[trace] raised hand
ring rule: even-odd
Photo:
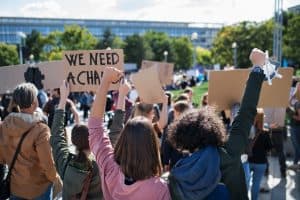
[[[69,95],[70,90],[69,85],[65,80],[64,80],[60,87],[60,102],[58,106],[59,109],[64,109],[65,107],[66,102]]]
[[[264,63],[265,65],[265,60],[266,54],[261,50],[257,48],[254,48],[251,53],[249,57],[249,58],[253,64],[254,66],[258,66],[263,67]]]
[[[119,70],[115,68],[111,67],[106,67],[104,71],[103,80],[109,83],[117,82],[123,77],[123,73]]]

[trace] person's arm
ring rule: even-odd
[[[121,131],[122,131],[125,118],[125,99],[127,95],[131,88],[130,84],[125,81],[121,84],[119,89],[119,93],[116,110],[114,114],[111,127],[110,126],[110,131],[109,135],[112,145],[114,146],[118,138]]]
[[[90,148],[93,153],[94,154],[102,176],[106,176],[107,175],[114,170],[114,165],[116,165],[115,160],[114,162],[113,148],[107,134],[107,131],[105,131],[103,123],[103,119],[105,110],[106,100],[106,95],[108,91],[110,84],[111,83],[119,80],[122,74],[119,70],[110,67],[106,67],[104,73],[104,74],[99,87],[97,91],[95,100],[92,106],[91,111],[90,117],[88,122],[89,134],[89,142]]]
[[[168,96],[165,95],[164,101],[162,107],[162,111],[160,113],[160,118],[158,123],[161,130],[162,130],[166,127],[168,120]]]
[[[226,149],[229,154],[236,157],[236,159],[240,159],[240,156],[245,149],[247,145],[248,141],[248,136],[256,114],[256,110],[263,81],[265,76],[261,68],[264,65],[265,55],[262,51],[255,49],[251,53],[250,58],[254,66],[254,67],[250,73],[246,86],[242,100],[240,109],[232,124],[232,128],[230,132],[229,138],[225,146]]]
[[[75,120],[75,124],[80,124],[79,114],[78,113],[75,105],[72,100],[67,99],[67,101],[70,105],[70,109],[73,115]]]
[[[65,137],[64,120],[65,122],[65,111],[66,99],[68,95],[69,91],[69,88],[64,81],[60,88],[61,96],[58,108],[55,112],[51,130],[50,145],[51,143],[53,157],[55,162],[57,171],[62,179],[64,178],[64,175],[66,167],[69,161],[69,155],[70,155],[68,147],[67,140]]]

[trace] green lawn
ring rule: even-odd
[[[197,86],[193,87],[193,104],[198,107],[199,104],[201,100],[203,94],[208,91],[208,82],[205,82],[203,83],[199,86]],[[182,90],[175,90],[173,91],[170,92],[173,94],[173,99],[175,99],[184,91]]]

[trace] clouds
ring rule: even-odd
[[[49,1],[37,2],[33,3],[29,3],[20,9],[20,11],[23,16],[38,17],[66,17],[68,16],[68,12],[62,8],[62,6],[55,1],[51,0]]]
[[[14,0],[10,0],[1,5],[0,12],[2,16],[17,16],[40,17],[70,18],[103,19],[138,20],[172,21],[189,22],[213,22],[229,24],[245,20],[254,21],[260,21],[268,19],[273,16],[274,8],[274,0],[269,0],[265,1],[261,0],[189,0],[62,0]],[[284,7],[286,8],[295,5],[300,4],[300,0],[284,0]]]

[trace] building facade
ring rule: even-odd
[[[57,31],[64,31],[64,27],[67,25],[78,25],[87,28],[95,37],[100,38],[105,30],[109,29],[117,36],[124,39],[128,36],[135,34],[143,34],[146,32],[151,30],[159,32],[164,32],[171,37],[179,37],[186,36],[190,38],[192,34],[196,32],[198,34],[198,38],[193,40],[193,44],[199,46],[206,48],[210,48],[214,38],[222,26],[222,24],[202,23],[201,24],[180,22],[167,22],[145,21],[114,20],[103,20],[81,19],[69,19],[47,18],[34,18],[12,17],[0,17],[0,42],[12,44],[20,44],[20,32],[26,34],[30,34],[34,29],[40,32],[43,36],[47,36],[50,32]]]
[[[288,11],[295,14],[300,14],[300,4],[289,8],[288,7]]]

